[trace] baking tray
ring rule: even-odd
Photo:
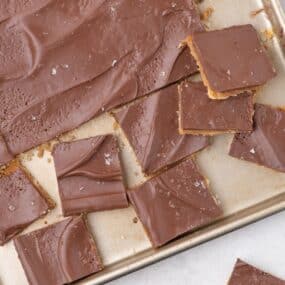
[[[231,158],[227,154],[232,135],[222,135],[215,138],[212,146],[199,154],[197,160],[203,172],[211,181],[211,188],[221,201],[224,211],[224,216],[216,223],[184,236],[159,249],[152,249],[149,241],[140,222],[134,224],[133,219],[136,215],[132,207],[126,209],[94,213],[88,215],[88,220],[106,267],[103,271],[76,283],[82,285],[101,284],[140,268],[238,228],[285,209],[285,175],[250,163]],[[283,31],[285,31],[285,19],[279,0],[205,0],[199,5],[202,12],[211,6],[214,10],[214,14],[205,22],[210,29],[226,27],[231,25],[251,23],[257,28],[273,60],[279,75],[261,90],[258,97],[259,102],[276,106],[285,106],[285,60]],[[45,147],[39,147],[20,156],[22,162],[43,187],[57,203],[57,207],[46,216],[28,227],[25,232],[37,229],[62,219],[61,211],[54,168],[49,149]],[[114,130],[114,121],[107,113],[91,121],[74,131],[61,137],[65,141],[93,136],[108,133],[116,133],[120,139],[124,167],[127,171],[126,183],[131,187],[141,182],[145,179],[132,151],[123,135],[119,129]],[[19,261],[12,242],[0,248],[0,285],[28,285],[26,277]],[[254,16],[254,11],[262,11]]]

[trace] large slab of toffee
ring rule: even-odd
[[[150,174],[154,173],[190,155],[203,149],[209,145],[209,141],[207,137],[202,136],[184,135],[179,135],[178,124],[178,89],[176,84],[162,90],[127,107],[123,108],[118,112],[114,114],[117,121],[121,127],[129,142],[133,149],[142,168],[143,172]]]
[[[76,127],[102,112],[151,92],[197,71],[196,64],[186,49],[179,49],[178,45],[187,35],[204,29],[192,0],[182,0],[136,1],[130,0],[114,1],[51,0],[42,8],[25,15],[17,14],[0,25],[1,42],[0,53],[0,132],[3,136],[11,156],[20,153],[49,140],[60,134]]]

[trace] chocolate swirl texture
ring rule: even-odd
[[[145,228],[154,247],[158,247],[189,231],[196,229],[213,221],[219,217],[223,212],[209,190],[205,179],[200,173],[196,164],[193,160],[188,159],[160,175],[148,181],[144,184],[128,192],[128,196]]]
[[[252,133],[248,134],[238,134],[234,137],[229,154],[234,157],[261,165],[281,172],[285,172],[285,131],[284,133],[285,125],[285,110],[273,108],[272,107],[260,104],[255,104],[254,129]]]
[[[278,285],[285,285],[285,281],[271,275],[256,268],[251,265],[250,265],[239,259],[238,259],[231,277],[228,283],[228,285]]]
[[[62,221],[41,229],[18,237],[14,240],[16,249],[30,285],[61,285],[72,282],[79,279],[102,270],[103,268],[95,243],[88,230],[83,217],[70,217]]]
[[[178,94],[177,85],[172,85],[146,98],[136,102],[114,114],[117,121],[123,130],[138,159],[143,171],[149,174],[155,173],[161,169],[178,161],[194,153],[203,149],[209,145],[208,137],[187,135],[180,135],[178,132]]]
[[[75,128],[102,112],[154,91],[197,71],[197,66],[187,50],[176,48],[187,35],[204,29],[201,23],[193,1],[187,0],[156,0],[136,1],[130,0],[116,1],[103,1],[51,0],[42,2],[39,9],[28,14],[15,12],[14,16],[3,22],[0,26],[0,130],[11,155],[15,155],[49,140],[62,133]],[[7,8],[3,3],[3,9]]]
[[[125,189],[123,181],[119,157],[119,151],[117,143],[113,136],[99,136],[88,139],[65,143],[61,143],[56,145],[52,153],[55,164],[56,172],[58,179],[59,192],[64,215],[66,216],[78,213],[113,209],[127,207],[128,203]]]
[[[2,245],[8,241],[18,233],[37,219],[46,214],[49,208],[49,204],[39,192],[27,176],[23,170],[18,167],[0,178],[0,202],[1,206],[0,211],[0,245]]]

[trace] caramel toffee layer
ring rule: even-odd
[[[202,82],[194,82],[186,81],[179,85],[179,111],[180,133],[186,133],[212,135],[220,133],[237,132],[248,132],[252,130],[253,126],[253,116],[254,110],[253,95],[250,93],[224,100],[211,100],[207,94],[207,89]]]
[[[6,174],[0,177],[0,202],[1,206],[0,211],[0,245],[2,245],[37,219],[46,214],[49,208],[49,204],[40,193],[21,168],[16,167]]]
[[[42,0],[33,7],[39,9],[28,14],[30,4],[15,7],[7,1],[0,5],[0,19],[9,18],[0,24],[1,37],[0,58],[0,132],[3,136],[11,156],[20,153],[49,140],[62,133],[75,128],[96,115],[167,85],[197,71],[196,63],[186,49],[179,49],[178,45],[188,34],[204,30],[194,3],[190,0],[156,0],[135,1],[131,0],[115,1]],[[37,1],[24,1],[30,3]]]
[[[228,285],[278,285],[285,285],[285,281],[282,280],[271,275],[256,268],[251,265],[250,265],[239,259],[238,259],[231,277],[228,283]]]
[[[123,130],[131,145],[144,172],[151,174],[192,154],[203,149],[209,145],[209,141],[207,137],[200,136],[182,135],[178,134],[178,118],[177,114],[178,108],[178,94],[177,85],[172,85],[144,99],[138,101],[128,107],[124,108],[119,112],[114,115]]]
[[[154,247],[158,247],[181,235],[211,222],[221,215],[222,211],[207,187],[207,183],[204,177],[201,175],[195,162],[190,159],[150,180],[144,184],[133,190],[128,192],[128,196],[145,228],[151,240]]]
[[[259,40],[257,32],[252,25],[243,25],[241,26],[235,26],[220,30],[204,32],[199,32],[194,34],[189,38],[191,51],[196,58],[200,68],[205,85],[214,93],[235,92],[239,90],[246,90],[255,88],[264,84],[275,76],[275,71],[264,49]]]
[[[92,138],[66,143],[62,143],[55,146],[52,154],[54,159],[58,180],[59,190],[63,212],[65,216],[79,213],[113,209],[127,207],[128,203],[124,186],[119,158],[119,152],[116,140],[113,136],[99,136]]]
[[[61,222],[52,225],[19,237],[14,240],[16,249],[30,285],[61,285],[72,282],[86,276],[104,269],[103,268],[94,240],[88,230],[83,217],[70,217]]]
[[[285,131],[284,133],[285,125],[285,111],[281,109],[277,109],[260,104],[255,104],[254,127],[254,131],[249,134],[237,134],[232,143],[229,154],[234,157],[255,163],[281,172],[285,172]]]

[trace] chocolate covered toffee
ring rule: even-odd
[[[228,283],[228,285],[285,285],[285,281],[271,275],[270,274],[260,270],[253,266],[244,262],[244,261],[238,259],[235,265],[235,267],[231,277]]]
[[[16,249],[30,285],[61,285],[69,283],[97,272],[103,269],[102,263],[94,241],[88,229],[85,221],[83,217],[70,217],[60,222],[27,234],[17,237],[14,241]]]
[[[11,155],[16,155],[51,139],[62,133],[75,128],[102,112],[151,92],[189,75],[197,71],[197,66],[187,49],[178,48],[179,43],[188,35],[204,29],[199,19],[199,15],[193,2],[188,0],[163,0],[155,1],[151,0],[139,1],[127,0],[113,1],[50,0],[41,8],[29,14],[24,14],[25,7],[14,7],[9,1],[0,6],[5,18],[15,13],[15,16],[0,25],[1,36],[0,55],[0,131]]]
[[[225,100],[212,100],[207,95],[207,89],[202,82],[194,82],[186,81],[179,85],[179,129],[181,134],[212,135],[227,133],[240,133],[252,131],[253,117],[254,110],[253,95],[248,92],[240,96],[229,98]]]
[[[128,196],[136,211],[154,247],[158,247],[185,233],[198,228],[216,220],[222,213],[221,209],[214,197],[209,190],[206,179],[202,176],[194,160],[188,159],[173,168],[150,180],[138,187],[128,192]]]
[[[119,151],[115,137],[111,136],[98,136],[93,138],[70,142],[57,144],[52,153],[54,160],[58,181],[59,192],[61,200],[62,209],[65,216],[79,213],[113,209],[127,207],[128,203],[124,186],[119,158]]]
[[[137,157],[138,161],[142,167],[142,170],[148,174],[154,173],[161,169],[174,163],[192,154],[205,148],[209,145],[209,141],[207,137],[186,135],[180,135],[178,131],[178,118],[177,114],[178,108],[178,92],[177,85],[172,85],[147,98],[140,100],[116,113],[114,115],[117,121],[123,130]]]
[[[236,134],[232,143],[229,154],[234,157],[261,165],[281,172],[285,172],[285,134],[284,130],[285,126],[285,111],[281,109],[277,109],[272,107],[260,104],[255,104],[254,129],[252,133],[248,134]]]
[[[190,36],[187,40],[189,46],[192,54],[196,59],[199,66],[202,78],[204,83],[207,87],[209,97],[213,99],[224,99],[230,96],[236,96],[246,90],[251,90],[256,89],[264,84],[274,77],[276,73],[259,39],[256,31],[252,25],[243,25],[239,26],[235,26],[219,30],[203,32],[198,32]]]
[[[42,194],[29,177],[19,165],[10,165],[0,176],[0,202],[1,206],[0,211],[0,245],[2,245],[8,241],[25,228],[36,220],[45,215],[53,206]]]

